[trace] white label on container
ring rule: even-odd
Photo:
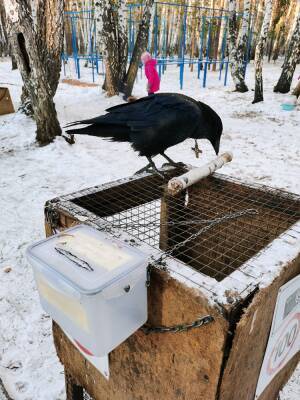
[[[132,259],[132,256],[125,251],[121,246],[119,242],[115,242],[109,243],[96,239],[89,235],[79,232],[75,232],[72,234],[60,235],[56,246],[72,254],[96,268],[98,267],[109,271],[119,267]]]
[[[287,283],[280,288],[273,317],[273,321],[267,346],[257,385],[255,399],[259,399],[258,398],[273,379],[295,354],[300,351],[300,276],[298,276]]]

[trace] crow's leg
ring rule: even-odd
[[[185,167],[186,165],[184,163],[180,162],[176,162],[174,161],[163,152],[161,153],[160,153],[168,162],[171,166],[178,167]]]
[[[139,170],[135,172],[135,174],[139,174],[145,172],[145,171],[149,171],[150,167],[151,169],[151,165],[149,162],[146,166]]]
[[[164,179],[165,178],[164,176],[157,168],[151,157],[147,157],[147,158],[149,162],[145,167],[137,171],[135,174],[138,174],[147,171],[151,170],[151,169],[158,175],[162,178]]]
[[[151,167],[156,174],[162,178],[165,179],[165,177],[157,168],[154,162],[151,157],[147,157],[148,160]]]

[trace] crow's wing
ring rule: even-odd
[[[178,111],[187,111],[191,112],[192,109],[197,112],[199,108],[196,101],[193,99],[184,95],[175,93],[159,93],[159,94],[147,96],[130,103],[126,103],[111,107],[106,110],[107,112],[115,114],[120,114],[125,113],[134,114],[138,113],[143,112],[150,114],[154,113],[158,111],[164,111],[172,109],[178,109]]]
[[[118,141],[124,140],[132,142],[134,148],[143,155],[152,154],[156,154],[175,144],[179,143],[192,135],[201,120],[201,110],[194,100],[182,95],[173,93],[175,94],[159,94],[146,97],[133,102],[112,107],[107,110],[107,114],[88,120],[79,121],[71,125],[85,124],[90,126],[76,131],[72,130],[71,133],[88,134],[96,136],[109,137]]]
[[[181,120],[190,121],[191,122],[199,119],[201,112],[196,102],[189,101],[187,97],[176,94],[159,94],[157,95],[150,96],[137,100],[137,101],[116,106],[107,109],[108,113],[106,115],[111,121],[112,119],[118,123],[125,123],[134,131],[141,130],[149,128],[165,126],[173,122],[177,123]],[[187,129],[190,124],[187,123]]]
[[[125,124],[134,130],[138,127],[151,127],[159,125],[165,118],[168,114],[170,120],[174,119],[178,120],[187,116],[190,118],[199,118],[199,114],[201,111],[194,100],[182,95],[174,93],[171,94],[163,93],[142,98],[134,102],[122,104],[107,109],[107,114],[90,119],[77,121],[67,125],[68,127],[81,124],[85,125],[98,124],[110,124],[121,125]]]

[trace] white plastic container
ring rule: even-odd
[[[86,352],[96,356],[104,356],[115,348],[145,323],[147,319],[147,290],[146,286],[147,272],[147,257],[144,253],[93,228],[86,225],[79,225],[30,246],[27,251],[27,256],[33,267],[41,302],[44,309]]]

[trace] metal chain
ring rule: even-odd
[[[48,223],[53,234],[57,233],[56,228],[58,227],[59,221],[59,214],[52,206],[50,202],[47,202],[45,208],[45,218],[47,223]]]
[[[167,267],[163,264],[165,259],[169,256],[175,251],[189,242],[195,239],[203,233],[210,229],[214,226],[224,222],[225,221],[235,219],[247,215],[257,215],[258,211],[255,209],[247,209],[241,211],[225,215],[225,216],[211,220],[210,219],[210,224],[202,228],[186,239],[172,247],[171,249],[165,252],[157,259],[153,259],[148,268],[147,275],[147,280],[146,284],[149,288],[150,284],[150,280],[151,270],[153,267],[162,270],[167,271]],[[169,332],[176,333],[185,331],[205,325],[210,323],[214,321],[214,319],[211,315],[207,315],[197,319],[193,322],[166,327],[167,326],[161,326],[153,327],[146,324],[141,329],[145,334],[156,333],[164,333]]]
[[[140,328],[145,334],[158,333],[176,333],[185,332],[190,330],[194,328],[197,328],[208,324],[214,321],[214,319],[211,315],[207,315],[199,318],[194,321],[195,322],[190,323],[180,324],[172,326],[166,327],[168,326],[161,326],[153,327],[146,324]]]
[[[173,226],[187,226],[191,225],[210,224],[215,222],[219,222],[221,218],[222,219],[231,219],[231,214],[229,218],[227,214],[226,216],[218,218],[212,219],[206,219],[187,221],[172,221],[164,223],[159,222],[135,223],[121,223],[117,224],[111,223],[108,225],[112,228],[118,228],[123,229],[130,228],[135,229],[133,228],[150,227]],[[242,213],[245,213],[250,214],[252,211],[252,214],[257,214],[257,211],[253,209],[248,209],[241,212],[239,212],[243,215]],[[240,216],[239,214],[238,217]]]
[[[216,225],[217,225],[226,221],[234,219],[239,218],[246,215],[257,215],[258,211],[255,209],[248,209],[237,212],[228,214],[219,218],[216,218],[210,221],[209,225],[207,225],[196,232],[187,238],[183,241],[176,244],[170,249],[166,251],[157,259],[153,259],[150,265],[157,268],[157,265],[161,269],[167,269],[165,268],[161,268],[161,262],[168,257],[175,251],[186,244],[195,239],[199,236],[207,231]]]
[[[147,272],[147,280],[146,285],[150,287],[150,279],[151,269],[154,268],[167,271],[167,268],[164,264],[164,260],[181,247],[193,240],[213,227],[226,221],[249,215],[257,215],[258,211],[255,209],[248,209],[233,213],[217,218],[210,220],[183,221],[178,223],[174,222],[167,223],[163,225],[183,225],[208,224],[200,229],[183,241],[177,244],[157,258],[152,260],[149,264]],[[146,335],[153,333],[175,333],[186,332],[192,329],[206,325],[213,322],[214,318],[210,315],[197,318],[194,322],[168,326],[158,326],[154,327],[146,324],[140,328]],[[49,207],[50,208],[46,208],[46,218],[52,229],[54,229],[58,221],[58,213]],[[107,223],[106,228],[109,226],[112,228],[133,227],[137,226],[140,227],[144,225],[152,226],[155,224],[121,224],[117,225]]]

